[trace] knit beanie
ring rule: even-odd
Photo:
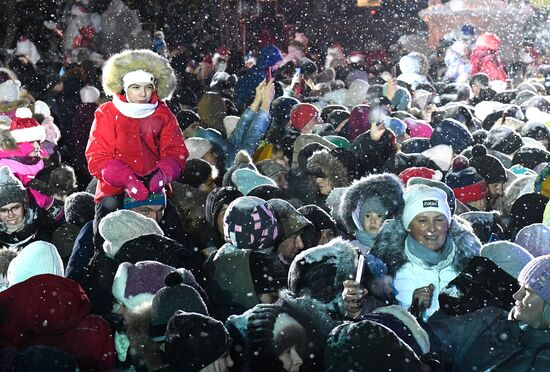
[[[0,207],[13,203],[20,203],[24,205],[28,205],[29,201],[27,191],[19,179],[15,177],[10,168],[4,166],[0,168]]]
[[[328,135],[323,137],[325,139],[336,146],[337,148],[350,149],[351,145],[350,141],[346,138],[342,136],[336,135]]]
[[[96,87],[87,85],[87,86],[82,87],[79,91],[79,93],[82,103],[96,103],[100,97],[100,92]]]
[[[469,161],[470,165],[475,168],[479,175],[489,184],[502,182],[503,183],[507,181],[507,176],[506,171],[500,160],[493,156],[487,154],[486,148],[482,145],[476,144],[471,151],[471,157]]]
[[[113,258],[124,243],[143,235],[155,234],[160,235],[164,235],[163,231],[157,223],[152,219],[132,211],[126,210],[119,210],[108,214],[103,218],[99,224],[99,231],[101,235],[105,240],[103,244],[103,249],[108,257]]]
[[[401,152],[408,154],[421,153],[431,148],[431,144],[429,138],[422,138],[418,137],[416,138],[410,138],[406,140],[401,143]]]
[[[327,371],[359,371],[364,372],[370,370],[370,366],[375,366],[378,371],[421,371],[422,364],[412,349],[389,328],[377,322],[369,320],[342,324],[332,330],[328,337],[326,346],[325,363]]]
[[[232,174],[231,179],[233,183],[236,187],[243,195],[247,195],[255,188],[259,186],[266,185],[271,185],[277,187],[276,183],[270,178],[260,174],[256,171],[248,168],[244,168],[242,169],[238,169]]]
[[[137,200],[133,198],[126,193],[125,192],[125,197],[123,203],[123,208],[128,210],[143,206],[154,205],[161,206],[165,207],[167,203],[166,195],[164,189],[162,191],[155,193],[150,192],[146,199],[142,200]]]
[[[522,146],[513,156],[512,161],[512,165],[518,164],[530,169],[534,170],[537,166],[543,163],[550,163],[550,152],[547,151],[541,148]]]
[[[426,138],[431,139],[434,129],[427,123],[422,121],[416,120],[409,118],[405,118],[404,120],[410,133],[410,138]]]
[[[290,113],[290,123],[291,127],[299,131],[300,131],[316,116],[320,114],[320,112],[318,108],[312,104],[308,103],[300,103],[293,106]]]
[[[541,223],[536,223],[523,227],[518,233],[515,240],[515,243],[521,246],[535,257],[550,254],[550,227]]]
[[[501,127],[491,128],[488,133],[485,142],[485,146],[489,149],[493,150],[498,151],[507,155],[511,155],[512,154],[523,146],[523,143],[521,139],[521,136],[512,129],[504,126],[499,126]]]
[[[179,111],[176,115],[177,120],[181,130],[183,131],[185,130],[192,124],[201,122],[201,119],[199,115],[195,112],[191,110],[185,109]]]
[[[550,304],[550,255],[543,255],[545,256],[540,256],[534,259],[527,264],[520,273],[518,279],[519,283],[528,285],[533,291],[543,299],[546,304]]]
[[[465,125],[453,119],[443,119],[435,128],[430,138],[430,141],[433,146],[444,144],[452,147],[455,154],[459,154],[468,147],[473,144],[473,137]]]
[[[397,137],[404,135],[406,133],[407,125],[401,120],[397,118],[387,117],[384,120],[386,128],[390,129]]]
[[[333,217],[317,205],[311,204],[298,208],[298,212],[301,214],[314,225],[316,231],[319,232],[325,229],[331,229],[335,231],[337,230],[336,222]]]
[[[488,258],[513,277],[517,279],[520,272],[534,257],[530,253],[520,246],[514,243],[507,241],[499,241],[486,244],[480,249],[480,256]]]
[[[240,249],[249,249],[258,250],[272,247],[279,234],[276,217],[273,208],[265,201],[256,197],[249,197],[245,196],[236,199],[229,205],[224,216],[224,234],[225,240],[229,242],[234,246]]]
[[[153,298],[151,312],[151,328],[149,334],[154,341],[164,341],[167,325],[169,320],[174,314],[178,310],[208,315],[208,310],[202,298],[195,288],[183,283],[183,277],[179,272],[175,271],[167,274],[164,280],[166,286],[158,291]]]
[[[155,261],[142,261],[135,264],[124,262],[120,264],[113,280],[112,289],[112,294],[117,301],[131,311],[136,309],[144,303],[151,302],[154,296],[160,289],[164,287],[164,278],[171,272],[176,270],[175,268]]]
[[[206,219],[210,225],[215,226],[216,220],[218,214],[221,210],[224,205],[228,206],[231,202],[239,197],[243,196],[241,192],[234,188],[229,186],[224,187],[220,187],[215,189],[208,194],[205,205],[206,213],[205,212]]]
[[[33,276],[44,274],[50,274],[60,276],[64,276],[64,268],[62,260],[57,249],[53,244],[43,241],[36,241],[31,243],[21,250],[13,260],[9,264],[7,272],[7,278],[10,286],[24,281]]]
[[[81,227],[86,223],[94,219],[95,213],[94,195],[87,192],[77,192],[68,196],[64,204],[65,218],[66,222]]]
[[[440,181],[442,178],[442,173],[439,171],[424,167],[412,167],[402,171],[399,175],[400,179],[402,180],[404,184],[407,184],[408,180],[413,177],[418,177],[422,178],[435,180]]]
[[[546,205],[549,199],[542,195],[534,193],[527,193],[522,195],[514,201],[510,210],[511,224],[512,228],[517,232],[526,226],[536,223],[541,223],[543,220],[543,216]]]
[[[351,142],[357,137],[363,133],[367,132],[370,128],[371,124],[369,120],[369,105],[360,104],[352,108],[349,117],[348,121],[349,131],[349,138]]]
[[[423,185],[416,185],[406,189],[403,195],[405,203],[403,214],[403,224],[406,230],[411,222],[418,214],[425,212],[438,212],[443,214],[450,225],[451,219],[451,214],[447,200],[447,196],[444,191],[437,188]]]
[[[217,174],[217,169],[212,166],[211,164],[204,160],[200,159],[192,159],[188,160],[179,180],[181,183],[197,188],[202,184],[206,182],[210,178],[216,178]]]
[[[169,321],[166,331],[165,350],[166,358],[171,367],[175,370],[190,372],[197,372],[213,363],[230,350],[230,336],[223,323],[208,316],[201,314],[182,311],[179,309]]]
[[[457,199],[463,203],[468,203],[480,200],[486,197],[487,193],[487,184],[483,178],[476,172],[475,168],[470,166],[467,158],[461,155],[454,158],[453,160],[453,165],[451,169],[447,174],[445,178],[445,183],[452,188]]]
[[[200,159],[212,149],[212,144],[207,140],[203,138],[197,137],[192,137],[185,140],[185,145],[189,152],[188,160],[193,159]]]
[[[280,173],[288,173],[288,170],[282,165],[270,159],[266,159],[261,161],[256,164],[259,172],[265,176],[273,179]]]
[[[408,180],[407,184],[407,188],[419,184],[438,188],[442,190],[446,193],[447,197],[447,202],[449,206],[452,215],[454,215],[456,207],[456,199],[453,190],[448,186],[444,182],[435,180],[418,177],[413,177]]]

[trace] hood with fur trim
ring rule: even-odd
[[[333,318],[337,319],[343,317],[344,311],[343,301],[341,295],[343,282],[355,276],[358,257],[358,252],[351,243],[338,237],[326,244],[302,251],[294,259],[288,272],[288,289],[302,301],[312,303],[317,307],[325,309]]]
[[[323,150],[314,152],[307,162],[307,171],[317,176],[322,174],[324,178],[328,179],[334,188],[340,187],[344,187],[349,185],[348,171],[342,162],[325,150]]]
[[[395,219],[386,221],[377,237],[370,253],[379,258],[387,264],[389,274],[393,275],[408,261],[404,251],[405,243],[408,233],[404,228],[401,216]],[[478,255],[482,245],[480,241],[474,234],[470,225],[459,217],[453,216],[448,231],[448,237],[454,242],[456,249],[456,253],[452,263],[454,268],[458,273],[465,267],[472,257]]]
[[[390,174],[377,174],[368,176],[354,182],[344,193],[342,197],[338,213],[348,233],[352,234],[356,232],[357,228],[352,216],[354,210],[364,203],[369,198],[377,198],[388,211],[388,218],[392,218],[397,215],[402,213],[404,206],[403,195],[404,187],[400,179],[396,175]]]
[[[169,100],[171,97],[177,82],[175,74],[169,62],[164,58],[150,50],[141,49],[143,50],[127,50],[112,56],[108,59],[103,68],[102,82],[103,90],[108,97],[120,93],[123,89],[122,77],[128,72],[138,70],[144,70],[150,73],[155,77],[156,81],[155,87],[160,100]]]

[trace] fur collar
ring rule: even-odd
[[[401,217],[392,220],[388,220],[383,226],[382,230],[377,237],[370,253],[381,259],[387,264],[390,275],[394,275],[407,261],[404,251],[405,243],[407,232],[404,228]],[[456,253],[453,262],[454,269],[460,272],[474,255],[478,255],[481,247],[481,242],[474,234],[470,225],[460,217],[454,216],[450,225],[448,233],[448,237],[455,243]]]
[[[151,322],[151,311],[152,307],[150,302],[139,307],[135,310],[127,313],[125,317],[126,325],[126,331],[130,344],[128,351],[135,366],[145,365],[148,370],[156,370],[162,366],[163,362],[163,354],[158,344],[151,340],[149,333]]]

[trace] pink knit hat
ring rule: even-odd
[[[422,121],[418,121],[407,117],[404,121],[409,129],[411,138],[430,138],[434,129],[427,123]]]

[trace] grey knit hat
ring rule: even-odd
[[[534,257],[526,250],[517,244],[507,241],[498,241],[496,242],[488,243],[483,246],[480,251],[480,256],[488,258],[513,277],[517,279],[521,271]]]
[[[28,196],[27,191],[20,180],[16,178],[12,172],[7,166],[0,167],[0,207],[8,204],[15,203],[20,203],[28,205]]]
[[[157,223],[152,219],[132,211],[128,210],[119,210],[109,214],[100,221],[99,226],[99,231],[101,235],[105,240],[103,246],[104,251],[108,257],[113,258],[123,244],[140,236],[153,234],[160,235],[164,235],[163,231]]]

